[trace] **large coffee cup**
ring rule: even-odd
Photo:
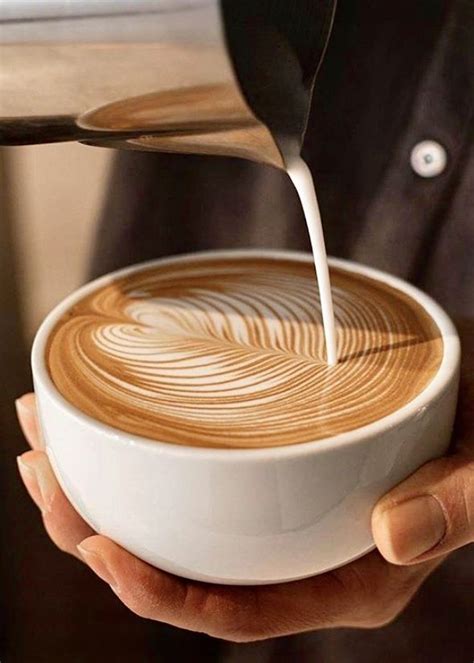
[[[339,368],[317,368],[322,371],[341,371],[341,388],[324,378],[327,392],[322,408],[306,356],[288,368],[288,375],[301,377],[301,386],[285,399],[280,384],[285,348],[282,341],[262,365],[244,360],[259,370],[273,370],[271,386],[282,405],[265,411],[272,394],[255,391],[246,406],[253,425],[245,421],[245,411],[229,415],[229,391],[214,411],[217,436],[213,436],[212,415],[196,422],[196,444],[189,424],[196,416],[195,392],[176,389],[172,410],[167,399],[169,380],[157,385],[156,401],[164,400],[162,420],[154,411],[155,433],[148,436],[138,417],[121,416],[111,400],[103,410],[94,408],[94,399],[81,401],[79,371],[93,361],[82,346],[54,350],[57,336],[91,301],[98,312],[94,297],[118,283],[129,299],[146,297],[146,278],[137,291],[136,280],[153,273],[165,279],[149,299],[155,307],[162,288],[166,289],[166,315],[170,315],[170,296],[186,297],[186,317],[180,333],[190,334],[194,287],[201,297],[206,270],[214,276],[210,286],[226,296],[226,304],[244,301],[224,266],[242,264],[242,275],[255,270],[250,292],[258,299],[258,287],[267,288],[266,310],[278,315],[272,296],[289,299],[282,277],[304,281],[312,268],[312,257],[297,253],[268,251],[210,252],[164,259],[122,270],[92,282],[68,297],[49,314],[37,333],[32,352],[33,375],[46,451],[62,488],[80,515],[100,534],[106,535],[140,558],[166,571],[196,580],[232,584],[262,584],[294,580],[333,569],[370,551],[374,547],[370,526],[371,511],[379,497],[426,462],[444,453],[449,445],[456,406],[460,353],[458,336],[446,313],[424,293],[395,277],[347,261],[330,260],[336,291],[336,318],[340,300],[341,362]],[[225,328],[212,311],[212,319],[229,344],[231,331],[240,330],[242,321],[260,328],[263,318],[249,319],[247,299],[241,321],[224,312],[230,326]],[[364,325],[373,326],[402,318],[401,308],[410,309],[396,336],[364,331]],[[176,317],[163,323],[162,307],[157,318],[174,340],[165,357],[170,362],[177,352]],[[369,288],[358,304],[344,309],[344,292],[351,292],[350,283],[359,284],[354,292]],[[392,363],[403,368],[402,387],[394,389],[391,380],[401,380],[398,371],[391,368],[379,385],[372,376]],[[420,338],[402,325],[413,315],[429,333]],[[272,318],[270,335],[251,333],[243,345],[254,338],[278,339],[278,319]],[[311,320],[307,320],[302,355],[313,352]],[[192,265],[192,283],[183,294],[171,277],[188,277]],[[110,331],[116,359],[124,336]],[[105,374],[111,359],[94,365],[92,375]],[[200,357],[207,356],[202,344],[202,313],[199,309]],[[358,342],[378,338],[378,344],[359,350]],[[262,399],[261,425],[255,411],[256,394]],[[241,378],[232,374],[234,393],[241,389]],[[351,401],[351,380],[360,393],[357,401]],[[358,323],[353,333],[349,327],[350,309]],[[287,318],[282,323],[291,331],[298,322]],[[332,393],[349,395],[336,402],[327,395]],[[180,392],[183,396],[183,412],[193,414],[180,417]],[[273,269],[270,285],[265,283],[265,274]],[[263,380],[254,380],[252,389],[259,390]],[[134,283],[132,295],[122,284]],[[60,362],[65,351],[73,361]],[[306,425],[297,427],[300,411]],[[406,402],[396,399],[406,391]],[[250,443],[252,427],[257,441]],[[197,402],[203,404],[204,388]],[[100,334],[93,328],[90,339]],[[336,416],[341,428],[331,423]],[[378,304],[377,293],[384,293]]]

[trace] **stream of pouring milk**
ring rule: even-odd
[[[326,360],[329,365],[335,365],[337,361],[336,335],[334,315],[327,257],[320,213],[313,180],[311,172],[304,160],[300,156],[287,161],[287,172],[296,189],[302,206],[311,243],[320,297],[326,352]]]

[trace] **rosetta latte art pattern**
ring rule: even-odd
[[[309,263],[273,258],[190,259],[151,268],[118,279],[83,298],[58,322],[50,337],[46,355],[53,382],[64,397],[83,412],[118,429],[164,442],[205,447],[254,448],[299,443],[331,436],[368,424],[398,409],[413,398],[427,385],[441,363],[442,345],[438,329],[421,307],[407,296],[373,280],[335,268],[331,272],[338,337],[339,365],[330,368],[325,364],[324,339],[313,266]]]

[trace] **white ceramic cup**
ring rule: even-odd
[[[425,294],[393,276],[349,262],[332,259],[330,264],[384,282],[413,297],[428,313],[439,327],[445,348],[440,368],[428,386],[414,399],[394,413],[364,427],[323,440],[273,448],[251,449],[216,449],[184,446],[149,440],[113,428],[87,416],[64,399],[51,382],[45,361],[45,346],[51,330],[63,313],[84,296],[114,279],[155,264],[173,264],[187,259],[184,255],[134,266],[101,278],[74,292],[50,313],[38,331],[32,351],[32,366],[41,424],[47,452],[61,486],[75,508],[96,532],[106,535],[137,556],[162,569],[192,579],[225,584],[260,584],[287,581],[325,572],[365,554],[374,547],[370,525],[371,510],[383,494],[429,460],[442,455],[449,446],[457,397],[460,354],[458,335],[446,313]],[[270,251],[224,251],[192,254],[192,260],[255,255],[311,262],[311,256],[299,253]]]

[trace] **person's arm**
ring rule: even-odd
[[[20,473],[30,495],[41,510],[47,532],[59,548],[84,560],[98,576],[107,582],[123,603],[138,615],[229,640],[242,642],[330,627],[345,626],[375,628],[392,621],[403,609],[425,579],[451,551],[474,540],[474,322],[466,321],[459,324],[463,353],[460,399],[455,437],[456,448],[453,454],[428,463],[382,498],[374,509],[372,521],[373,533],[378,549],[353,563],[319,576],[279,585],[244,587],[213,585],[183,579],[156,569],[136,558],[106,537],[95,534],[74,510],[62,492],[42,448],[33,393],[23,396],[17,403],[20,422],[32,449],[19,458]]]

